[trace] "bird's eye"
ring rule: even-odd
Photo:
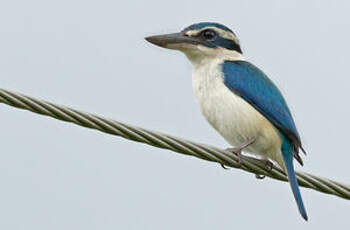
[[[202,37],[206,40],[213,40],[216,36],[216,32],[212,30],[206,30],[202,32]]]

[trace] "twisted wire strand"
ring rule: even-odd
[[[241,166],[237,156],[224,150],[207,145],[201,144],[153,131],[148,130],[98,116],[48,102],[40,100],[27,96],[9,91],[4,89],[0,89],[0,102],[11,106],[48,116],[57,119],[100,131],[157,147],[192,156],[205,160],[219,163],[223,165],[244,170],[255,174],[267,176],[282,181],[287,181],[287,177],[281,169],[275,166],[270,170],[266,167],[265,163],[257,159],[247,157],[243,157]],[[331,194],[350,200],[350,185],[344,184],[331,180],[312,175],[308,173],[300,172],[296,172],[297,178],[300,186],[313,189],[324,193]]]

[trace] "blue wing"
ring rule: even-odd
[[[290,111],[280,91],[268,77],[259,69],[251,63],[243,61],[225,61],[222,66],[224,75],[224,84],[233,92],[241,97],[250,104],[263,115],[290,140],[294,148],[294,156],[302,165],[302,161],[298,153],[300,148],[304,151],[302,148],[300,138]]]

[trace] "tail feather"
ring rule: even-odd
[[[291,145],[288,140],[284,139],[282,146],[282,154],[286,169],[286,171],[292,191],[301,215],[307,222],[308,218],[303,202],[299,188],[299,187],[295,174],[293,163],[293,158],[294,154],[293,149]]]

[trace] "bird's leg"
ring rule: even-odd
[[[257,139],[254,137],[252,138],[251,138],[242,143],[238,146],[231,148],[227,148],[226,151],[228,151],[234,154],[238,157],[238,161],[240,168],[242,164],[242,153],[241,155],[242,150],[252,144]],[[221,166],[225,169],[227,169],[222,163]]]

